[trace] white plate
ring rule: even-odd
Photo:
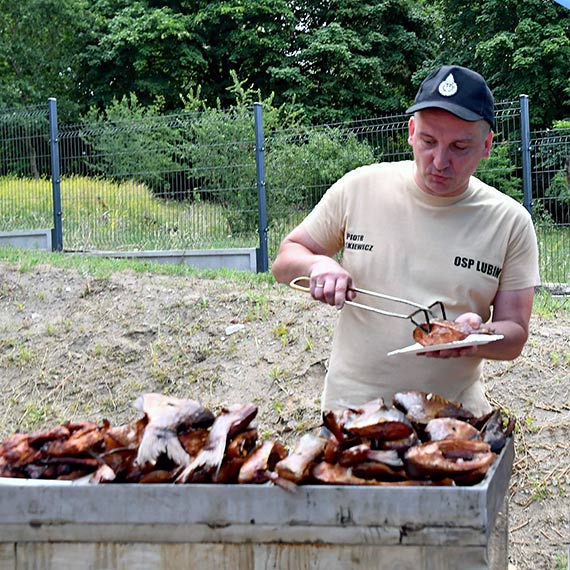
[[[388,356],[400,354],[412,354],[423,353],[453,348],[466,347],[485,344],[503,339],[504,335],[476,334],[472,334],[462,340],[438,345],[426,346],[416,343],[407,347],[395,350],[388,353]]]
[[[73,481],[66,480],[42,479],[8,478],[10,477],[0,477],[0,486],[50,486],[54,485],[57,486],[69,486],[73,484]]]

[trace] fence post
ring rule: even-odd
[[[529,96],[524,94],[520,96],[521,124],[521,142],[522,164],[523,186],[523,204],[532,217],[532,190],[531,167],[530,127],[529,114]]]
[[[256,165],[256,173],[258,200],[258,221],[259,247],[257,250],[257,273],[268,272],[268,249],[266,197],[265,164],[264,166],[264,139],[262,119],[262,103],[254,103],[255,135]]]
[[[61,199],[60,178],[59,142],[57,118],[57,100],[54,98],[48,98],[50,134],[51,177],[52,181],[53,208],[54,226],[52,230],[52,251],[63,251],[63,245],[62,218]]]

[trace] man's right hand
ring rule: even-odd
[[[324,302],[335,307],[339,310],[344,306],[345,300],[353,300],[357,294],[352,290],[348,290],[353,286],[352,278],[349,273],[340,266],[337,262],[330,258],[317,262],[310,273],[310,285],[311,293],[314,299]]]
[[[287,284],[297,277],[307,275],[310,279],[310,290],[313,298],[341,309],[344,305],[345,300],[353,300],[357,293],[348,290],[352,285],[352,277],[333,257],[336,251],[327,251],[311,238],[302,226],[298,226],[283,240],[278,253],[272,265],[272,272],[278,282]]]

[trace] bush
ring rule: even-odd
[[[286,133],[277,133],[270,141],[271,145],[267,163],[270,204],[268,208],[270,220],[278,219],[283,212],[292,209],[310,210],[320,200],[326,189],[347,172],[357,167],[374,162],[374,151],[368,143],[359,141],[355,134],[338,127],[329,127],[320,130],[311,129],[294,137]]]
[[[516,167],[511,161],[509,143],[505,142],[493,147],[489,158],[481,163],[475,175],[487,184],[522,203],[524,196],[522,188],[522,179],[516,176]]]
[[[110,179],[117,182],[131,180],[145,184],[158,196],[171,197],[173,188],[169,179],[172,173],[179,169],[173,150],[178,136],[177,129],[173,126],[171,118],[160,116],[161,106],[142,107],[139,103],[135,94],[120,100],[114,99],[111,105],[101,112],[93,107],[86,114],[80,127],[81,137],[88,149],[85,159],[89,172],[93,175]]]
[[[227,219],[233,233],[245,233],[255,231],[258,226],[258,200],[255,155],[255,127],[252,110],[253,103],[261,99],[259,92],[245,89],[234,74],[234,92],[237,103],[226,111],[206,107],[198,94],[191,93],[185,100],[186,108],[193,110],[201,108],[201,112],[185,135],[183,155],[185,161],[191,165],[192,177],[196,182],[194,191],[202,199],[219,201],[227,207]],[[304,112],[293,104],[275,108],[272,95],[263,101],[263,128],[265,136],[266,196],[268,225],[272,225],[282,218],[284,212],[313,207],[327,187],[351,168],[373,161],[373,152],[367,144],[359,142],[356,136],[339,128],[312,129],[306,130],[299,127]]]

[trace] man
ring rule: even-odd
[[[482,159],[488,158],[492,146],[494,121],[494,99],[485,81],[477,72],[458,66],[442,66],[424,80],[410,109],[408,142],[413,147],[414,161],[374,164],[351,171],[334,184],[307,218],[284,239],[271,269],[278,282],[288,283],[297,276],[309,276],[312,297],[340,309],[322,401],[323,409],[333,409],[343,402],[357,405],[381,396],[389,403],[395,391],[418,390],[433,392],[460,403],[479,416],[490,410],[482,382],[482,359],[514,359],[519,356],[527,339],[535,286],[539,284],[536,238],[530,215],[520,204],[472,176]],[[491,329],[505,338],[488,344],[426,353],[420,358],[415,355],[386,356],[390,351],[413,344],[413,324],[408,320],[385,317],[343,303],[356,297],[351,287],[367,289],[429,305],[435,301],[443,301],[448,319],[469,323],[474,329],[491,319]],[[411,308],[384,302],[376,307],[403,314]],[[342,251],[341,264],[334,257]],[[357,301],[371,304],[362,297]]]

